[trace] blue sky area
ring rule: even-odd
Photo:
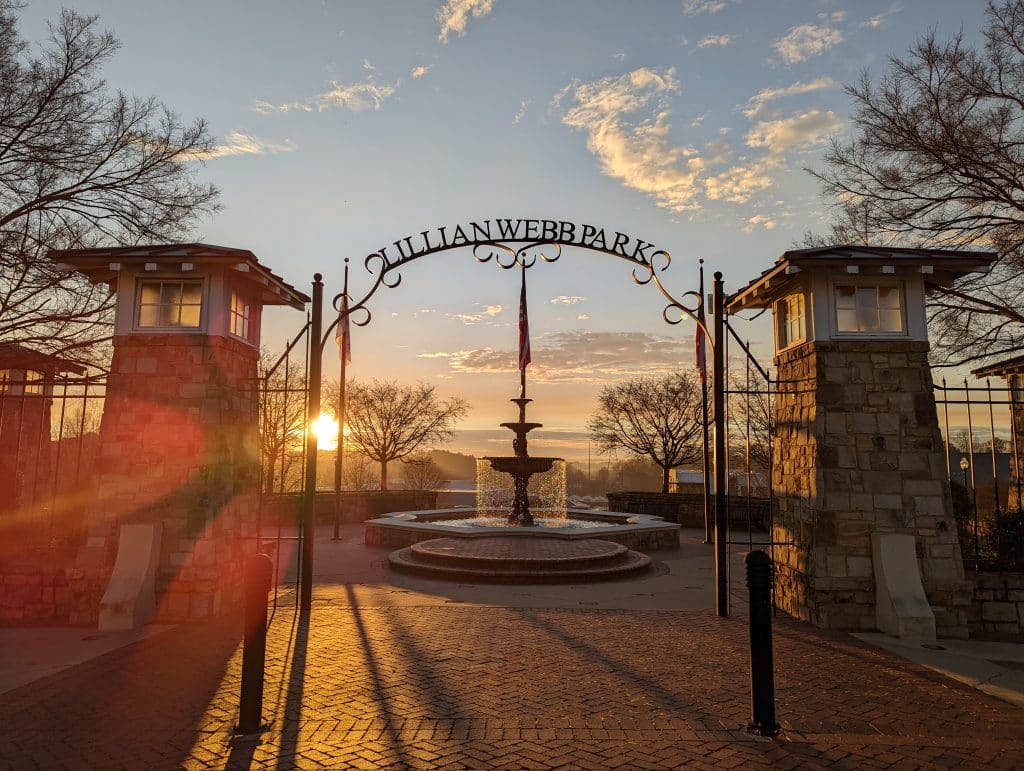
[[[823,229],[829,213],[805,167],[817,167],[829,138],[846,136],[851,102],[841,89],[866,69],[876,77],[930,27],[947,36],[962,29],[972,41],[985,20],[982,1],[835,2],[742,0],[537,0],[449,0],[445,2],[171,2],[84,0],[73,7],[96,15],[124,44],[105,72],[110,85],[138,95],[156,95],[187,119],[205,116],[220,145],[200,173],[223,189],[224,211],[194,235],[211,243],[246,248],[301,289],[322,271],[330,294],[341,290],[342,257],[353,257],[352,292],[367,288],[361,258],[399,238],[448,223],[499,217],[552,218],[599,224],[656,243],[674,256],[665,283],[678,294],[695,288],[698,257],[726,275],[727,289],[746,283],[809,230]],[[506,400],[518,387],[515,363],[518,275],[475,262],[468,250],[429,257],[409,266],[398,289],[379,292],[372,302],[373,322],[354,333],[352,377],[428,380],[472,403],[465,428],[488,428],[512,415]],[[632,285],[628,264],[611,257],[567,249],[559,262],[530,270],[533,417],[554,430],[578,430],[587,420],[601,386],[627,376],[692,366],[693,325],[665,325],[656,290]],[[21,14],[23,35],[38,41],[62,4],[32,1]],[[269,313],[263,342],[274,350],[302,320],[295,311]],[[750,326],[758,353],[769,356],[766,326]]]

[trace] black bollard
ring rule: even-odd
[[[273,563],[267,554],[257,553],[250,558],[246,566],[243,652],[238,732],[242,734],[258,733],[261,727],[265,668],[267,617],[267,600],[272,581]]]
[[[780,731],[775,712],[771,590],[773,578],[773,567],[770,557],[763,551],[757,550],[747,554],[745,561],[749,594],[749,614],[752,722],[748,726],[748,732],[760,736],[776,736]]]

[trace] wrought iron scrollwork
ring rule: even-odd
[[[666,250],[658,250],[651,253],[631,256],[624,252],[589,244],[573,243],[565,244],[553,240],[509,241],[487,240],[447,244],[418,253],[404,254],[398,259],[388,260],[383,251],[370,253],[364,260],[364,267],[374,281],[362,297],[355,301],[349,296],[348,313],[351,323],[364,328],[371,320],[373,315],[366,305],[380,287],[395,288],[402,284],[400,269],[419,257],[456,248],[471,247],[474,258],[481,263],[494,262],[502,271],[518,267],[525,269],[533,267],[539,258],[544,262],[553,263],[559,259],[564,245],[574,246],[592,251],[601,252],[632,263],[632,280],[639,285],[654,284],[667,303],[662,312],[663,321],[674,326],[685,319],[693,320],[704,332],[710,349],[714,343],[708,327],[700,318],[704,299],[699,292],[689,291],[677,296],[668,291],[658,275],[671,265],[672,257]],[[340,315],[328,326],[323,339],[324,343],[341,320],[344,292],[333,297],[333,307]]]
[[[493,259],[500,268],[506,270],[517,266],[526,269],[531,267],[535,264],[538,257],[549,263],[557,261],[561,255],[561,244],[554,242],[534,242],[526,244],[516,249],[504,243],[490,241],[473,244],[473,255],[478,262],[485,263]],[[544,248],[549,248],[554,250],[553,254],[549,255]]]
[[[671,256],[666,250],[658,250],[652,254],[648,261],[638,261],[639,265],[632,270],[632,280],[639,285],[645,285],[653,282],[655,286],[668,302],[662,312],[663,319],[667,324],[676,325],[688,318],[698,324],[710,338],[706,325],[701,320],[699,316],[704,300],[700,293],[695,291],[688,291],[677,297],[670,293],[658,277],[658,272],[666,270],[671,263]],[[656,261],[663,257],[664,263],[660,268],[656,267]],[[688,306],[685,301],[691,297],[693,301],[693,307]],[[643,271],[638,275],[638,269]]]

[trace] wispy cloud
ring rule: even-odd
[[[757,227],[761,227],[767,230],[773,230],[776,225],[775,221],[770,217],[762,214],[751,216],[747,221],[747,225],[742,228],[744,232],[750,233]]]
[[[282,103],[274,103],[257,99],[251,109],[262,114],[286,113],[292,111],[319,112],[338,107],[348,109],[355,112],[367,109],[379,110],[384,101],[393,96],[401,82],[393,84],[379,83],[374,75],[370,74],[365,80],[359,82],[345,83],[338,81],[330,81],[328,90],[301,101]]]
[[[749,118],[753,118],[757,116],[768,102],[792,96],[803,94],[834,87],[838,84],[831,77],[821,77],[806,83],[798,82],[786,87],[773,89],[763,89],[749,99],[742,112]]]
[[[652,198],[658,206],[677,212],[696,211],[709,200],[746,205],[754,195],[775,185],[775,176],[786,169],[786,154],[820,142],[831,133],[837,133],[843,125],[833,112],[814,109],[776,120],[759,122],[746,134],[746,145],[757,152],[735,158],[728,142],[720,138],[706,143],[701,150],[689,145],[674,144],[670,138],[671,97],[680,90],[675,71],[644,68],[619,76],[611,76],[588,83],[573,82],[557,94],[551,106],[563,109],[562,124],[586,133],[586,146],[597,159],[603,174]],[[835,85],[826,77],[807,83],[798,83],[784,88],[763,90],[749,100],[746,113],[753,118],[766,102],[793,94],[804,93]],[[704,119],[703,115],[692,123],[699,127]]]
[[[433,65],[419,65],[411,68],[410,73],[411,77],[415,79],[421,78],[433,69]]]
[[[669,137],[670,128],[667,95],[680,90],[674,69],[661,70],[642,68],[618,77],[611,76],[589,83],[573,82],[555,97],[554,106],[560,106],[563,99],[569,98],[572,104],[562,116],[562,124],[587,133],[587,148],[598,158],[603,173],[631,188],[652,196],[661,207],[682,212],[700,207],[695,198],[699,189],[698,180],[704,166],[695,149],[688,146],[673,145]],[[643,109],[649,116],[638,119],[630,117]]]
[[[560,295],[550,300],[551,304],[557,304],[574,305],[585,301],[589,298],[582,296],[574,296]]]
[[[717,13],[725,8],[726,4],[723,0],[684,0],[683,5],[683,13],[687,15],[698,15],[704,13],[713,14]]]
[[[803,24],[790,29],[788,33],[774,43],[774,47],[787,64],[794,64],[805,60],[812,56],[821,54],[833,46],[842,42],[845,38],[840,30],[825,25]]]
[[[781,154],[792,148],[823,142],[831,134],[836,132],[842,127],[842,123],[833,112],[814,109],[791,117],[772,121],[760,122],[746,135],[746,144],[751,147],[766,148],[773,154]]]
[[[817,18],[822,21],[829,23],[839,23],[843,21],[848,13],[844,10],[836,10],[838,11],[826,12],[821,12],[817,14]]]
[[[778,158],[769,157],[751,160],[743,159],[736,165],[706,180],[706,196],[712,200],[724,200],[731,203],[744,204],[756,193],[772,186],[773,182],[772,171],[781,164]]]
[[[458,36],[464,36],[470,17],[481,18],[493,11],[494,0],[447,0],[436,12],[436,19],[440,27],[439,36],[439,41],[443,44],[447,43],[449,37],[453,32]]]
[[[526,114],[533,100],[531,99],[527,99],[522,101],[521,99],[520,108],[513,118],[513,124],[518,124]]]
[[[703,48],[717,46],[728,46],[736,40],[735,35],[725,34],[719,35],[707,35],[697,43],[698,48]]]
[[[473,313],[461,313],[447,314],[449,318],[459,321],[467,325],[473,325],[485,321],[498,315],[503,311],[503,306],[499,305],[486,305],[483,310]]]
[[[887,11],[869,18],[860,24],[860,26],[873,29],[877,29],[884,26],[888,17],[895,15],[903,10],[902,6],[898,5],[894,5]]]
[[[688,350],[689,343],[676,337],[669,337],[640,332],[595,332],[577,330],[545,334],[532,342],[531,379],[535,382],[605,382],[643,374],[654,374],[675,371]],[[512,350],[500,350],[489,348],[443,352],[427,352],[419,354],[420,359],[447,359],[452,370],[459,374],[484,374],[509,372],[517,370],[517,353]]]
[[[227,133],[225,143],[214,147],[210,151],[203,153],[194,153],[191,159],[196,160],[206,160],[223,157],[243,155],[257,155],[274,154],[293,151],[297,149],[297,145],[289,139],[279,143],[269,141],[244,132],[234,131]]]

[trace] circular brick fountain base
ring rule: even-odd
[[[555,583],[617,579],[644,571],[650,566],[650,558],[617,543],[597,539],[571,540],[538,536],[530,538],[498,535],[472,539],[458,538],[438,538],[420,542],[389,554],[389,562],[394,569],[441,579],[493,583]]]

